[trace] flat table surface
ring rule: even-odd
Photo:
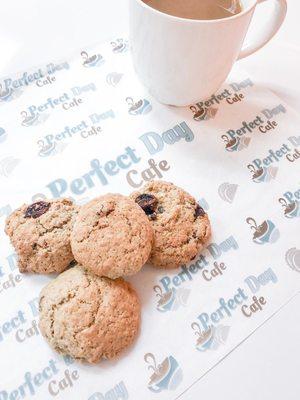
[[[63,58],[74,51],[100,42],[128,31],[128,0],[86,0],[82,1],[60,0],[43,1],[33,0],[2,0],[1,5],[0,46],[0,76],[7,75],[48,61]],[[294,299],[197,383],[179,398],[183,400],[197,400],[201,398],[233,400],[300,400],[300,381],[299,377],[300,363],[300,295]],[[275,92],[296,109],[300,111],[300,0],[288,0],[288,14],[284,25],[271,43],[257,53],[238,63],[252,76],[255,81]],[[258,29],[267,22],[272,0],[258,7],[251,29]],[[1,376],[6,371],[0,371]]]

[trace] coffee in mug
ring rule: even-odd
[[[240,0],[142,0],[149,6],[161,12],[178,17],[190,19],[207,20],[220,19],[230,17],[241,12],[242,8]]]
[[[133,61],[136,73],[152,95],[160,102],[164,104],[179,106],[186,106],[205,100],[218,90],[227,77],[235,61],[248,56],[262,47],[273,37],[280,27],[285,17],[287,8],[287,0],[129,0],[130,10],[130,37]],[[245,39],[254,12],[257,5],[265,2],[270,4],[271,9],[264,13],[266,20],[264,24],[256,24],[250,35]],[[201,119],[202,115],[195,116]]]

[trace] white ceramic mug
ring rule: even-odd
[[[218,90],[227,77],[235,61],[253,53],[262,47],[273,37],[280,27],[285,17],[287,8],[286,0],[240,0],[243,8],[242,12],[231,17],[217,20],[195,20],[176,17],[161,12],[147,5],[141,0],[130,0],[130,37],[134,64],[137,74],[153,96],[162,103],[171,105],[182,106],[188,105],[207,98]],[[243,43],[256,6],[265,1],[274,2],[273,13],[266,15],[266,25],[257,27],[257,31],[251,43],[242,48]]]

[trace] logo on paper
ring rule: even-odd
[[[279,199],[279,202],[282,206],[284,210],[284,216],[287,218],[293,218],[300,217],[300,203],[298,200],[288,201],[284,198],[283,197]]]
[[[113,53],[123,53],[127,51],[128,49],[128,41],[123,39],[124,38],[119,38],[111,42],[112,49]]]
[[[297,272],[300,272],[300,250],[296,248],[290,248],[286,253],[285,258],[286,262],[291,269]]]
[[[0,127],[0,143],[1,143],[5,141],[7,137],[7,133],[4,128]]]
[[[5,217],[9,216],[12,212],[12,207],[8,204],[4,205],[6,206],[0,206],[0,217],[6,216]]]
[[[275,164],[286,160],[293,164],[300,159],[300,152],[298,148],[300,141],[300,137],[293,136],[288,138],[289,144],[286,143],[282,143],[281,146],[274,149],[269,149],[267,153],[261,158],[255,158],[252,162],[246,166],[252,174],[252,180],[257,183],[264,182],[268,182],[275,179],[278,171],[278,167],[274,167]],[[295,147],[293,148],[289,147],[291,143]]]
[[[205,121],[211,119],[212,119],[216,116],[218,109],[213,107],[207,107],[191,106],[190,109],[193,113],[193,119],[196,121]]]
[[[201,207],[202,207],[204,211],[208,211],[209,209],[210,208],[208,203],[206,199],[204,198],[202,198],[197,201],[200,206]]]
[[[136,102],[131,97],[127,97],[126,100],[127,103],[129,108],[127,112],[131,115],[144,115],[149,113],[152,109],[152,107],[150,103],[147,99],[141,99]]]
[[[100,393],[102,392],[96,392],[89,396],[87,400],[106,400],[104,399],[110,400],[114,400],[121,399],[126,400],[130,397],[129,396],[127,389],[123,381],[121,381],[116,385],[112,388],[106,392]]]
[[[114,119],[115,115],[113,110],[108,110],[101,113],[94,113],[88,116],[88,118],[80,121],[80,122],[73,125],[67,125],[64,129],[57,132],[49,133],[41,138],[37,142],[41,153],[40,156],[45,156],[53,153],[54,149],[55,151],[60,152],[67,146],[63,143],[67,143],[74,138],[78,138],[87,139],[94,137],[103,133],[103,128],[98,123],[104,121]]]
[[[206,331],[201,330],[200,325],[196,322],[192,322],[191,326],[197,338],[195,346],[198,351],[203,352],[210,350],[216,350],[222,345],[226,343],[228,336],[230,328],[229,326],[220,325],[216,327],[211,325]]]
[[[39,113],[35,111],[29,111],[31,112],[23,111],[21,113],[21,124],[26,127],[29,127],[38,125],[43,123],[48,119],[49,115],[47,114]]]
[[[257,183],[268,182],[276,178],[277,173],[279,168],[270,166],[271,167],[265,167],[255,168],[255,166],[251,164],[247,166],[249,167],[248,168],[252,174],[252,180]]]
[[[238,103],[243,101],[245,98],[244,94],[238,93],[243,89],[253,86],[251,79],[247,79],[241,82],[229,84],[230,88],[227,88],[218,93],[214,94],[209,98],[204,101],[196,103],[196,104],[190,107],[190,109],[193,113],[193,117],[195,121],[203,121],[215,118],[218,111],[219,106],[224,102],[230,105],[238,104]]]
[[[83,60],[82,65],[87,68],[97,67],[103,64],[104,63],[104,59],[102,55],[98,54],[95,54],[91,56],[90,57],[86,51],[82,51],[81,54],[81,56]]]
[[[4,89],[1,83],[0,86],[0,103],[3,102],[9,102],[19,97],[20,97],[23,92],[20,88],[16,89],[12,89],[11,87],[7,88]]]
[[[233,203],[238,187],[238,185],[236,184],[231,184],[226,182],[221,184],[218,189],[218,193],[221,199],[226,202],[229,203]]]
[[[239,137],[231,138],[224,134],[220,137],[224,140],[225,144],[225,149],[230,152],[239,151],[241,151],[249,146],[251,139],[248,137]]]
[[[20,160],[15,158],[11,156],[10,156],[0,160],[0,175],[7,177],[10,175],[20,162]]]
[[[279,238],[280,237],[280,233],[273,222],[271,220],[267,220],[263,221],[260,225],[257,225],[256,221],[251,217],[250,217],[246,219],[247,224],[250,225],[251,228],[253,232],[253,242],[259,244],[271,243],[275,243]]]
[[[0,102],[8,102],[19,97],[23,93],[23,89],[32,84],[34,84],[39,87],[43,87],[44,85],[51,84],[56,81],[54,74],[59,71],[69,69],[69,64],[66,62],[58,64],[50,63],[43,67],[29,73],[26,71],[17,77],[4,79],[0,85]]]
[[[42,140],[39,140],[38,142],[39,150],[38,155],[41,157],[45,157],[54,156],[63,152],[67,146],[68,144],[64,142],[60,142],[58,143],[54,142],[47,144]]]
[[[176,390],[182,380],[183,376],[183,372],[176,359],[171,355],[167,357],[159,364],[156,363],[155,356],[151,353],[147,353],[144,357],[145,362],[148,364],[148,370],[152,372],[148,384],[148,389],[154,393],[158,393],[164,390]]]
[[[161,312],[174,311],[181,307],[185,307],[191,290],[184,288],[173,288],[164,292],[163,291],[160,285],[156,285],[153,289],[158,299],[157,306],[156,305],[157,310]]]
[[[116,72],[111,72],[113,73],[109,73],[106,77],[106,80],[107,84],[111,86],[116,87],[121,80],[124,74]]]

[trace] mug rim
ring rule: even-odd
[[[196,23],[208,23],[206,24],[215,23],[222,23],[236,19],[250,12],[257,4],[258,0],[251,0],[252,4],[246,8],[242,10],[243,11],[239,13],[229,17],[217,19],[211,19],[207,20],[203,19],[193,19],[181,17],[178,17],[158,10],[152,7],[147,4],[142,0],[133,0],[140,4],[142,7],[149,10],[155,14],[166,17],[174,21],[180,21],[193,24]]]

